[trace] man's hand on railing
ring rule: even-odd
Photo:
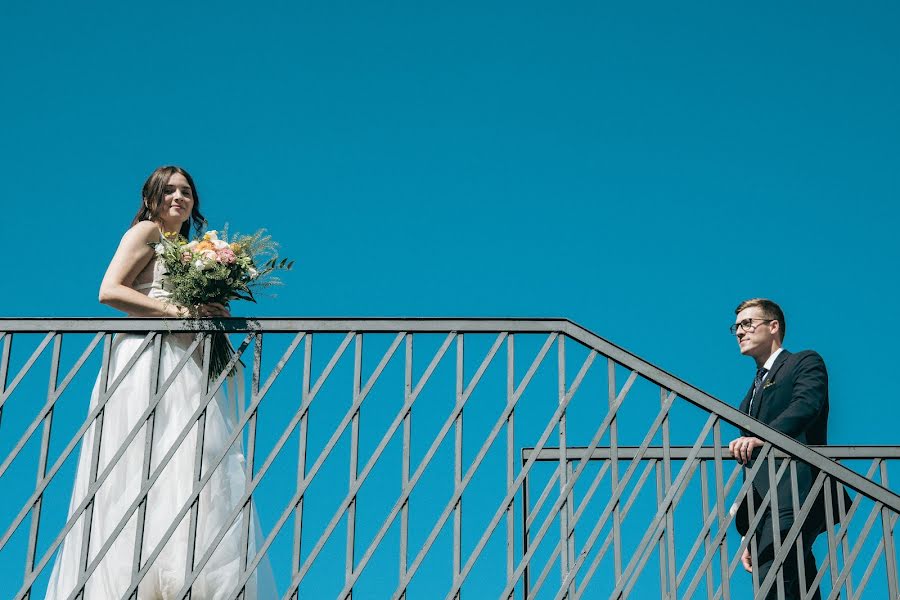
[[[760,439],[756,437],[751,437],[740,437],[734,440],[729,443],[729,451],[732,457],[742,464],[746,464],[752,458],[752,454],[755,448],[763,446],[764,442]]]
[[[753,569],[752,559],[749,547],[744,549],[741,557],[741,561],[745,570],[748,572],[752,573]]]

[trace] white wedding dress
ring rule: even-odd
[[[224,385],[207,407],[201,474],[206,475],[214,461],[225,455],[200,493],[196,533],[195,565],[205,554],[224,526],[229,529],[192,586],[191,600],[221,600],[234,597],[241,570],[241,540],[246,524],[242,512],[233,523],[225,522],[246,490],[245,465],[240,435],[228,449],[225,445],[235,430],[242,407]],[[150,490],[146,510],[141,557],[142,568],[192,494],[197,431],[195,424]],[[141,489],[147,427],[142,427],[96,493],[90,533],[88,565],[108,540]],[[153,344],[148,345],[104,408],[98,473],[102,473],[150,403]],[[150,473],[155,470],[203,400],[203,376],[199,362],[200,352],[195,352],[168,388],[154,414]],[[86,583],[84,600],[118,600],[132,582],[138,511],[134,511]],[[137,592],[137,600],[172,600],[185,583],[190,514],[188,510],[142,580]],[[85,521],[82,515],[64,539],[48,584],[46,600],[67,600],[78,581]],[[96,423],[84,434],[68,517],[84,499],[89,486],[91,456],[96,432]],[[159,385],[171,375],[193,339],[193,334],[166,334],[161,341]],[[110,358],[109,383],[113,382],[141,344],[143,335],[120,335],[114,340]],[[264,559],[246,585],[244,600],[267,600],[277,597],[269,562]],[[152,282],[134,288],[154,298],[167,298],[161,261],[154,259],[137,280],[152,278]],[[253,560],[261,537],[254,509],[247,541],[248,562]],[[99,376],[91,398],[91,410],[99,402]]]

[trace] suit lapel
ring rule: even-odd
[[[757,399],[754,401],[750,415],[757,419],[764,399],[766,386],[777,381],[778,373],[781,368],[790,354],[788,351],[783,349],[776,358],[765,378],[762,387],[759,392]],[[752,386],[751,393],[752,395]]]
[[[770,370],[767,374],[764,385],[767,384],[777,382],[778,372],[785,363],[791,353],[787,350],[783,350],[776,358]]]
[[[753,390],[753,385],[751,384],[750,388],[744,398],[740,405],[739,409],[741,413],[749,414],[749,405]]]

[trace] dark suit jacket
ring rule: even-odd
[[[827,419],[829,410],[827,370],[820,354],[810,350],[794,353],[782,349],[767,375],[761,393],[750,408],[753,384],[739,407],[743,411],[756,419],[806,445],[827,445]],[[793,523],[790,470],[786,470],[777,488],[780,529],[787,530]],[[797,462],[797,478],[800,506],[806,500],[818,471],[805,463]],[[824,522],[824,505],[821,491],[804,530],[821,533]],[[768,465],[763,464],[752,484],[758,500],[769,491]],[[749,523],[747,502],[738,507],[736,525],[741,535],[746,535]],[[758,531],[771,537],[771,524],[767,531]],[[746,466],[748,471],[754,465],[751,461]],[[757,511],[761,508],[757,500],[755,507]],[[753,435],[742,430],[741,435]]]

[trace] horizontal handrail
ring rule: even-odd
[[[900,446],[870,445],[831,445],[827,446],[809,446],[815,451],[832,460],[869,460],[878,459],[893,460],[900,459]],[[674,460],[686,460],[691,452],[691,446],[672,446],[666,448],[662,446],[649,446],[640,456],[644,459],[662,460],[666,458]],[[537,452],[532,448],[522,448],[522,461],[528,460],[535,454],[535,461],[560,461],[560,448],[546,447]],[[621,460],[631,460],[639,455],[639,446],[617,446],[615,457]],[[590,453],[589,460],[607,460],[613,457],[613,453],[610,447],[598,447]],[[587,448],[579,447],[566,447],[566,459],[570,461],[581,460],[587,455]],[[716,449],[712,446],[703,446],[695,455],[697,459],[712,460],[716,458]],[[722,460],[731,460],[727,445],[720,448]],[[789,458],[787,453],[777,450],[772,453],[775,458]]]
[[[604,354],[616,362],[665,387],[696,406],[720,416],[724,420],[770,443],[778,449],[823,471],[828,475],[857,490],[869,498],[880,502],[895,512],[900,512],[900,496],[823,455],[819,452],[770,427],[729,405],[585,329],[569,321],[563,333]]]
[[[19,333],[41,333],[54,332],[67,333],[104,331],[109,332],[194,332],[212,329],[233,333],[248,332],[279,333],[305,332],[312,333],[345,333],[353,331],[359,333],[395,333],[399,332],[420,333],[448,333],[452,331],[472,333],[547,333],[560,332],[573,323],[566,319],[552,318],[455,318],[451,317],[431,318],[394,318],[386,317],[364,318],[294,318],[272,317],[211,319],[125,318],[50,318],[28,317],[24,318],[0,318],[0,332]]]

